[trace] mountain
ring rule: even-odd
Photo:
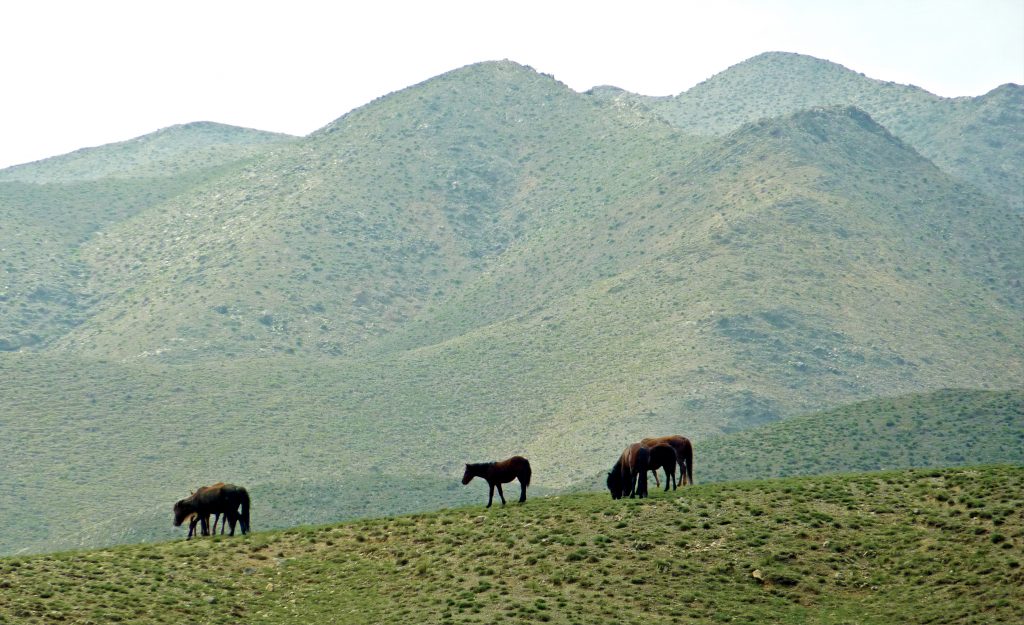
[[[675,97],[650,98],[612,89],[600,89],[594,92],[599,99],[627,103],[654,111],[688,133],[723,135],[747,123],[821,106],[855,106],[869,113],[871,117],[946,171],[1011,204],[1018,211],[1024,209],[1024,171],[1019,165],[1024,159],[1024,86],[1011,84],[1000,86],[984,96],[973,98],[940,98],[918,87],[872,79],[830,61],[793,53],[769,52],[737,64]]]
[[[728,132],[686,130],[645,102],[581,94],[527,67],[503,60],[464,67],[369,103],[305,138],[255,140],[230,157],[189,160],[204,150],[179,150],[182,173],[145,179],[147,156],[117,158],[119,174],[79,182],[0,182],[5,238],[4,350],[0,356],[1,508],[11,511],[0,531],[0,551],[32,550],[156,538],[164,531],[168,504],[198,485],[221,480],[244,484],[275,507],[266,517],[281,525],[434,508],[472,496],[457,484],[462,464],[524,453],[534,462],[538,493],[576,487],[607,467],[627,442],[651,433],[682,432],[696,441],[858,401],[950,388],[1019,389],[1024,341],[1019,269],[1024,250],[1021,216],[1003,197],[962,180],[862,109],[847,105],[801,109],[739,125]],[[986,126],[1001,105],[996,97],[976,123]],[[63,211],[76,218],[55,228]]]
[[[829,623],[1019,623],[1024,617],[1024,586],[1020,566],[1024,472],[1020,467],[978,467],[962,469],[890,472],[687,487],[670,493],[654,491],[649,499],[612,501],[606,492],[530,499],[485,511],[480,496],[473,507],[431,513],[271,532],[260,529],[260,516],[253,516],[253,535],[183,540],[184,528],[173,542],[36,556],[0,559],[0,621],[30,624],[64,622],[184,623],[537,623]]]
[[[71,153],[0,170],[0,182],[21,182],[41,184],[92,181],[109,178],[149,179],[176,176],[227,164],[262,153],[269,147],[291,141],[295,138],[285,135],[209,122],[195,122],[171,127],[126,141],[90,148],[84,148]]]

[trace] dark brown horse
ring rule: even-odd
[[[658,480],[658,469],[663,469],[665,472],[666,482],[665,491],[669,491],[670,485],[674,491],[677,485],[676,476],[677,454],[674,448],[670,445],[664,443],[648,447],[649,455],[648,470],[654,474],[657,486],[661,486]]]
[[[249,509],[250,501],[247,491],[242,487],[231,484],[218,483],[211,486],[198,488],[192,495],[175,503],[174,508],[174,527],[180,526],[186,519],[190,520],[190,539],[194,531],[196,520],[202,523],[204,536],[208,531],[208,518],[211,514],[224,516],[230,527],[230,535],[234,535],[236,523],[240,522],[242,535],[250,531]]]
[[[530,483],[532,472],[529,462],[525,457],[515,456],[502,461],[471,464],[466,464],[462,484],[466,485],[475,477],[480,477],[486,480],[489,486],[489,497],[487,507],[491,507],[495,488],[497,488],[503,507],[506,503],[503,493],[501,484],[508,483],[518,478],[521,488],[520,504],[526,501],[526,490]]]
[[[643,438],[640,443],[650,447],[660,444],[667,444],[672,446],[676,453],[677,461],[680,471],[680,485],[693,484],[693,453],[691,441],[682,435],[673,435],[669,436]],[[656,481],[657,483],[657,474],[655,474]]]
[[[196,513],[192,513],[186,518],[189,522],[189,532],[187,537],[187,541],[195,535],[210,536],[211,532],[209,521],[209,514],[201,516]],[[215,512],[212,530],[212,534],[216,535],[218,521],[222,520],[221,525],[221,535],[225,531],[227,523],[227,515],[221,516],[220,512]],[[197,492],[206,489],[226,486],[222,481],[207,487],[200,486],[195,490],[190,491],[190,494],[194,496]],[[201,532],[198,534],[196,530],[199,525]]]
[[[650,455],[649,449],[639,443],[634,443],[624,450],[608,475],[606,483],[613,499],[617,499],[627,496],[634,498],[638,496],[642,498],[647,497],[647,474]]]

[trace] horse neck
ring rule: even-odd
[[[485,463],[468,464],[468,470],[470,475],[476,477],[485,477],[497,463],[491,462]]]

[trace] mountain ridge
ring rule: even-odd
[[[1012,83],[995,88],[983,96],[943,98],[918,87],[869,78],[834,62],[799,54],[775,52],[761,54],[724,70],[674,97],[646,97],[625,92],[614,94],[598,91],[596,95],[620,101],[633,100],[688,133],[722,135],[747,122],[818,106],[853,105],[865,110],[877,121],[947,171],[1010,203],[1014,210],[1024,210],[1024,175],[1013,165],[1024,157],[1024,87]],[[1000,105],[1001,117],[989,117],[988,125],[975,122],[984,112],[986,104],[996,98],[1010,101]],[[985,163],[1001,163],[995,170]]]

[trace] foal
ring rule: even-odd
[[[493,500],[494,489],[497,488],[503,507],[506,503],[503,493],[501,484],[510,482],[515,479],[519,480],[521,487],[520,503],[525,502],[526,498],[526,490],[529,485],[532,472],[529,461],[525,458],[518,455],[502,461],[471,464],[466,464],[462,484],[466,485],[475,477],[480,477],[486,480],[489,486],[489,497],[487,508],[491,507]]]

